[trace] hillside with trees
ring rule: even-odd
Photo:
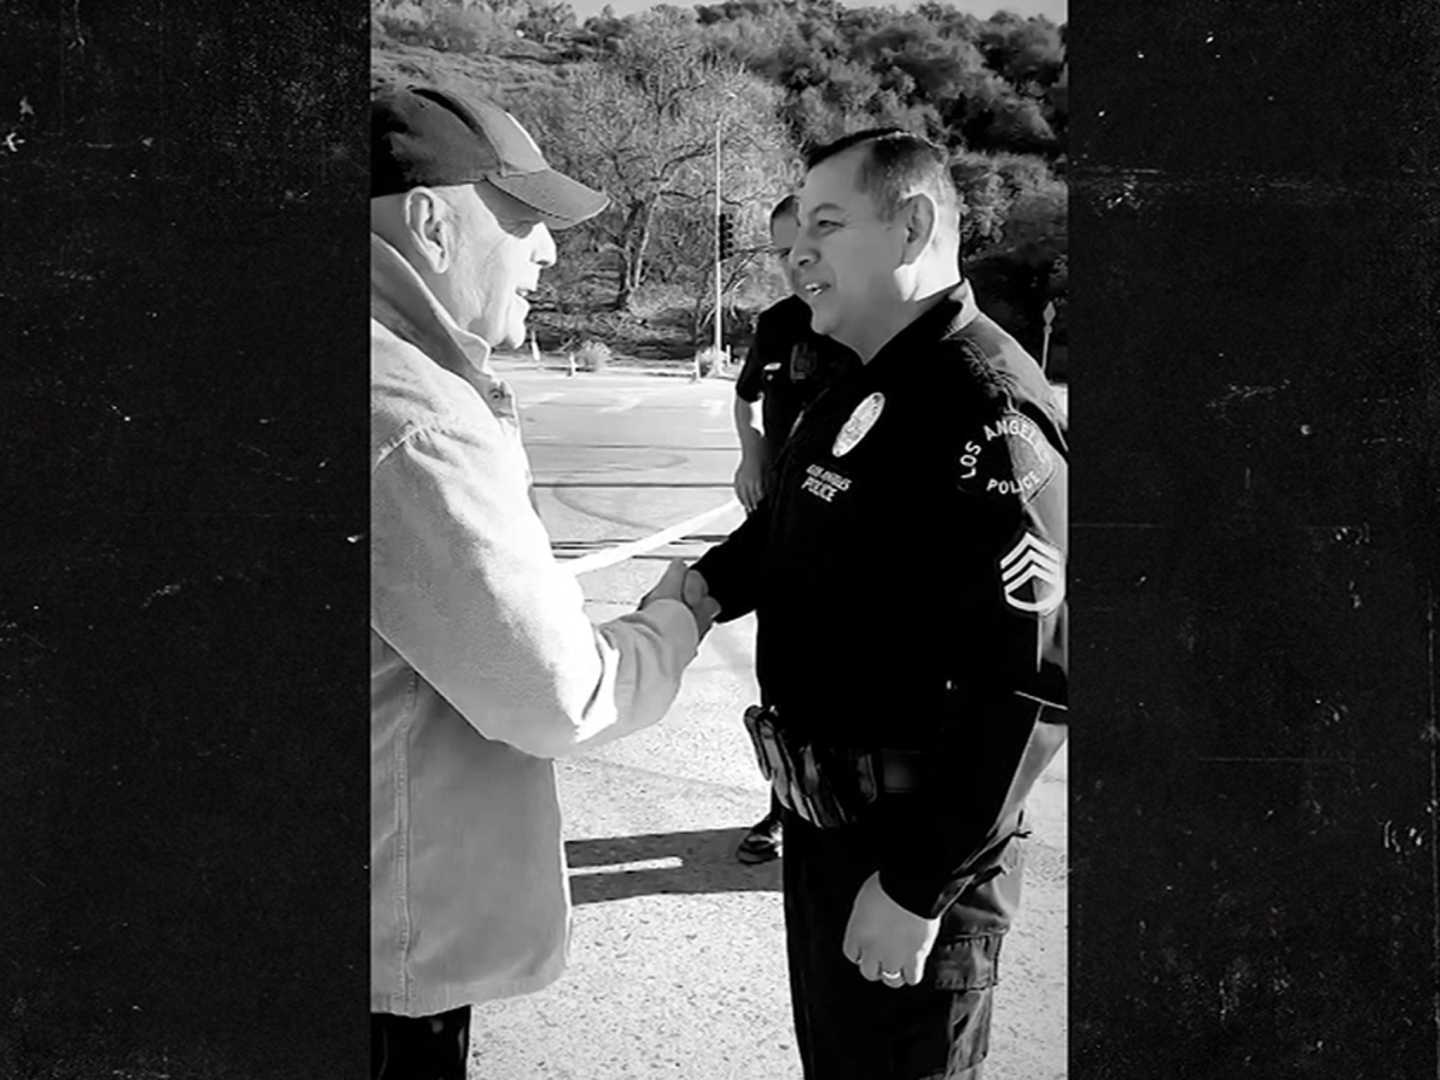
[[[595,220],[556,235],[561,262],[545,275],[532,319],[543,348],[562,348],[592,337],[629,356],[688,358],[711,332],[714,302],[713,225],[716,132],[721,140],[721,204],[736,223],[736,251],[722,264],[727,342],[744,344],[756,313],[783,293],[783,284],[764,255],[769,208],[797,184],[802,150],[856,128],[895,123],[946,146],[964,203],[963,260],[987,310],[1039,355],[1044,306],[1056,304],[1052,358],[1063,363],[1066,285],[1066,135],[1068,115],[1065,27],[1001,12],[983,20],[931,0],[910,9],[845,7],[834,0],[735,0],[690,8],[662,5],[622,19],[608,7],[581,24],[568,4],[535,0],[373,0],[371,82],[427,81],[489,95],[534,131],[552,164],[609,193],[612,205]]]

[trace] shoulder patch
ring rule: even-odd
[[[991,421],[974,427],[960,450],[957,465],[957,486],[963,493],[981,496],[1014,496],[1026,503],[1049,482],[1057,469],[1056,454],[1037,425],[1022,413],[1010,410]]]
[[[1049,615],[1058,609],[1065,597],[1065,577],[1063,556],[1058,549],[1027,531],[1012,549],[1001,558],[999,565],[1003,594],[1008,605],[1023,612]]]

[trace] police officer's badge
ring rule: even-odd
[[[837,458],[845,455],[861,441],[877,421],[884,407],[885,399],[882,393],[876,392],[865,398],[854,410],[837,436],[832,449],[832,454]]]
[[[1007,603],[1018,610],[1048,616],[1058,609],[1065,596],[1065,579],[1062,553],[1055,547],[1027,531],[1016,545],[999,562],[1003,592]]]

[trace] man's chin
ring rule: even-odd
[[[491,314],[474,321],[469,327],[470,331],[480,337],[493,349],[519,349],[524,346],[526,335],[526,320],[524,315],[502,314],[498,316]]]
[[[812,306],[810,324],[812,331],[819,334],[830,336],[834,336],[839,322],[837,315],[827,306],[819,308]]]
[[[811,323],[810,327],[813,333],[827,337],[855,351],[860,351],[857,343],[859,337],[855,320],[842,319],[838,313],[827,311],[817,311],[812,309]]]
[[[510,319],[502,332],[497,333],[497,340],[491,342],[492,348],[500,348],[519,349],[524,346],[526,337],[526,326],[524,318]]]

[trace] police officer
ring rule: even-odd
[[[749,512],[764,494],[766,477],[800,412],[830,382],[859,362],[849,349],[811,329],[809,306],[796,294],[795,269],[788,259],[798,232],[798,198],[790,194],[772,209],[770,221],[771,252],[779,259],[790,294],[765,310],[757,319],[755,336],[735,385],[734,419],[743,457],[734,477],[735,494]],[[761,403],[761,428],[756,429],[755,402]]]
[[[773,208],[770,218],[771,251],[780,261],[790,294],[765,310],[757,320],[755,336],[736,382],[733,414],[742,457],[734,478],[735,493],[747,512],[753,511],[767,488],[769,475],[787,436],[801,412],[827,384],[859,362],[849,349],[811,329],[809,306],[796,294],[795,269],[788,259],[798,231],[798,199],[791,194]],[[753,865],[771,860],[779,856],[782,838],[781,807],[773,793],[769,813],[752,827],[736,849],[737,860]],[[761,402],[760,428],[756,428],[756,401]]]
[[[807,1080],[979,1080],[986,1052],[1001,941],[1019,904],[1022,803],[1065,734],[1066,444],[1055,400],[1034,359],[979,309],[958,268],[959,205],[942,149],[896,128],[852,134],[810,154],[800,201],[801,229],[790,257],[815,330],[852,347],[863,364],[811,404],[780,453],[772,490],[738,529],[695,564],[686,580],[687,599],[718,599],[721,622],[757,612],[757,669],[762,704],[747,711],[747,726],[785,812],[784,902],[795,1027]]]

